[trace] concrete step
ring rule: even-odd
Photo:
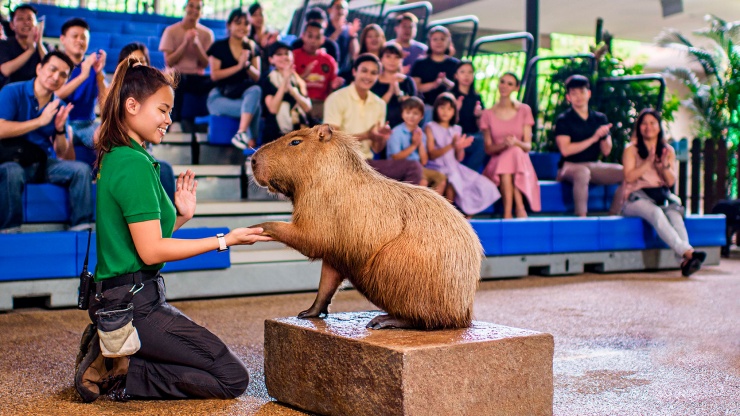
[[[184,172],[189,169],[193,171],[198,179],[205,177],[220,177],[224,178],[241,177],[241,165],[207,165],[203,164],[195,165],[190,165],[186,164],[184,165],[173,165],[173,169],[175,173]]]
[[[292,204],[288,201],[230,201],[226,202],[210,201],[197,203],[196,217],[211,216],[248,216],[265,215],[288,214],[292,214]]]
[[[237,251],[232,251],[230,254],[232,265],[241,264],[269,263],[303,261],[307,261],[308,259],[300,253],[290,248],[282,248],[284,249],[259,250]]]

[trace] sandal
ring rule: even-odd
[[[684,277],[688,277],[700,269],[702,264],[706,258],[706,253],[701,251],[694,251],[690,259],[686,259],[682,262],[681,267],[681,272]]]

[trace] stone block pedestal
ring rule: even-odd
[[[475,321],[469,329],[429,331],[405,330],[371,330],[364,327],[378,312],[331,313],[326,320],[288,318],[265,320],[265,376],[268,393],[277,400],[307,411],[324,415],[382,416],[403,415],[488,415],[551,415],[553,402],[553,337],[549,334]]]

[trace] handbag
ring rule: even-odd
[[[648,197],[654,201],[656,205],[661,206],[666,205],[666,203],[670,201],[671,195],[669,188],[665,187],[656,187],[654,188],[642,188],[642,190]]]
[[[134,303],[123,303],[101,309],[96,312],[98,326],[97,331],[99,336],[101,352],[104,357],[113,358],[128,356],[134,354],[140,349],[141,345],[137,330],[133,325]]]
[[[12,138],[0,140],[0,163],[13,162],[20,164],[24,168],[38,163],[39,165],[31,182],[37,183],[43,181],[46,170],[46,166],[48,157],[45,151],[37,145],[29,141],[24,137],[16,137]]]
[[[237,99],[241,97],[245,90],[249,87],[251,83],[245,81],[243,82],[226,84],[218,86],[218,90],[221,95],[227,98],[232,99]]]

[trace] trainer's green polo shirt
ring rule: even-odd
[[[95,276],[96,281],[142,270],[160,270],[165,263],[147,266],[138,255],[127,224],[159,219],[163,238],[171,238],[176,219],[176,210],[161,185],[159,163],[140,145],[131,139],[131,146],[117,146],[103,156],[97,178],[96,227],[97,266]]]

